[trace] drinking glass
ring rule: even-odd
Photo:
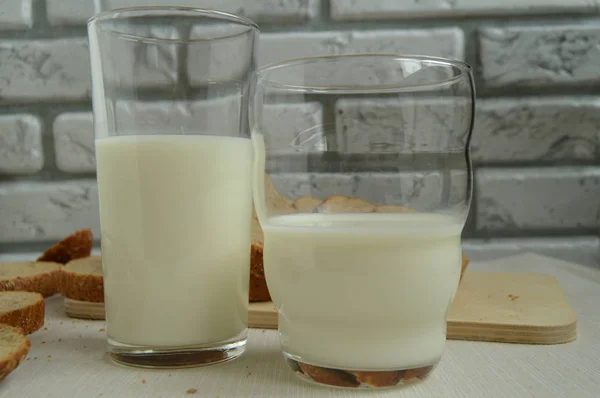
[[[93,17],[88,23],[93,87],[93,103],[108,344],[109,355],[115,362],[144,367],[187,367],[226,361],[242,354],[246,345],[252,205],[251,182],[252,149],[247,119],[250,79],[254,73],[257,26],[250,20],[218,11],[172,7],[141,7],[110,11]]]
[[[250,112],[254,155],[253,190],[257,216],[264,231],[264,266],[267,285],[278,312],[280,341],[284,357],[297,374],[314,382],[345,387],[389,387],[425,378],[441,358],[446,338],[446,315],[458,285],[461,272],[461,234],[469,209],[472,190],[472,173],[469,154],[475,99],[471,68],[462,62],[432,57],[374,54],[370,55],[339,55],[286,61],[259,69]]]

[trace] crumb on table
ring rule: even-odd
[[[186,390],[186,394],[194,394],[198,391],[197,390],[196,388],[188,388],[190,389]]]

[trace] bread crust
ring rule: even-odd
[[[258,244],[254,243],[251,246],[250,282],[249,291],[249,301],[251,302],[270,301],[271,299],[268,289],[264,272],[263,255],[263,246]]]
[[[31,292],[0,292],[0,300],[16,295],[28,294],[32,295],[32,302],[26,305],[10,310],[0,312],[0,323],[1,323],[20,328],[24,334],[29,334],[41,328],[44,324],[45,308],[45,304],[43,296],[39,293]]]
[[[62,264],[66,264],[70,261],[81,258],[90,256],[93,244],[93,235],[90,229],[83,229],[85,230],[80,230],[68,236],[45,251],[37,261],[51,261]]]
[[[52,262],[40,262],[38,263],[48,264],[47,271],[42,271],[38,274],[31,275],[19,276],[9,279],[0,280],[0,291],[21,291],[36,292],[42,294],[45,298],[55,294],[59,291],[60,277],[60,264]],[[32,264],[32,262],[23,262],[19,263],[10,263],[17,267],[21,264]]]
[[[313,213],[321,203],[323,201],[314,197],[307,196],[303,196],[296,199],[292,204],[293,209],[300,213]]]
[[[460,279],[461,281],[463,277],[467,267],[470,261],[467,255],[463,253],[462,255],[461,274]]]
[[[370,213],[375,210],[375,206],[370,203],[358,198],[348,198],[344,196],[334,195],[326,198],[320,203],[316,209],[316,212],[325,213]]]
[[[61,279],[60,288],[61,294],[65,297],[75,300],[90,302],[104,302],[104,292],[103,275],[77,272],[78,266],[90,261],[102,261],[98,255],[86,258],[80,259],[69,262],[61,271]]]
[[[20,329],[6,325],[0,325],[0,333],[4,334],[7,333],[13,333],[18,336],[17,346],[15,350],[4,358],[0,358],[0,382],[9,374],[16,369],[26,356],[28,354],[31,344],[30,340],[25,337]]]

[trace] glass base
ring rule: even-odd
[[[127,345],[108,339],[108,354],[110,359],[117,364],[136,367],[160,369],[171,368],[187,368],[205,366],[226,362],[235,359],[245,352],[246,348],[246,332],[242,337],[222,343],[208,345],[173,347],[151,347]]]
[[[312,365],[299,361],[284,353],[287,362],[297,375],[304,380],[322,385],[347,388],[375,389],[376,388],[389,388],[419,381],[424,379],[431,373],[436,364],[421,367],[395,370],[377,371],[371,371],[340,369],[330,368]]]

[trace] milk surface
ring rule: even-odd
[[[251,231],[251,177],[252,147],[249,139],[198,135],[149,135],[145,136],[121,136],[96,139],[96,146],[105,288],[105,299],[108,335],[110,339],[125,344],[169,347],[215,343],[230,339],[244,332],[247,326],[249,262]]]

